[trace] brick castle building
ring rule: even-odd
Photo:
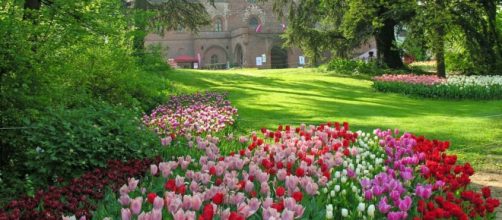
[[[214,7],[205,0],[204,3],[212,21],[211,25],[202,28],[200,32],[196,34],[181,29],[167,32],[163,35],[151,33],[145,39],[145,45],[160,45],[164,50],[164,54],[170,62],[182,67],[191,68],[195,67],[206,68],[247,67],[278,68],[299,67],[302,54],[300,50],[295,48],[282,48],[282,42],[280,35],[287,25],[284,20],[280,20],[273,12],[271,3],[258,3],[254,0],[215,0]],[[263,66],[257,66],[257,57],[261,57]]]

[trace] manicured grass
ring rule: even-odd
[[[397,128],[436,139],[452,141],[450,152],[457,154],[462,161],[472,163],[477,170],[493,171],[502,170],[502,101],[451,101],[413,98],[396,94],[387,94],[375,92],[371,87],[372,82],[366,79],[340,76],[321,72],[316,69],[294,69],[272,70],[237,69],[225,71],[207,71],[179,70],[171,72],[168,77],[179,92],[191,92],[209,90],[230,92],[229,98],[239,110],[240,119],[239,127],[249,131],[265,127],[272,128],[279,124],[321,123],[328,121],[348,121],[354,129],[369,131],[375,128]]]

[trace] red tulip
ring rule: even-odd
[[[151,204],[153,204],[154,201],[157,196],[157,194],[153,193],[149,193],[147,196],[147,201]]]
[[[218,205],[223,203],[224,196],[223,193],[217,193],[213,196],[212,200],[214,203]]]
[[[303,177],[305,175],[305,171],[301,168],[297,168],[295,172],[296,174],[296,176],[301,177]]]
[[[231,212],[229,218],[229,220],[245,220],[245,218],[237,213],[238,212]]]
[[[281,186],[280,186],[276,188],[276,195],[280,197],[282,197],[285,193],[285,188]]]
[[[302,193],[298,191],[299,192],[294,192],[292,196],[296,201],[297,202],[301,202],[303,197],[303,194]]]

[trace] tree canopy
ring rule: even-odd
[[[500,13],[500,0],[381,0],[374,1],[354,0],[310,0],[306,1],[284,0],[272,0],[277,13],[288,18],[289,26],[284,36],[287,44],[298,46],[316,61],[322,52],[329,50],[336,56],[347,57],[348,52],[359,46],[371,37],[376,39],[379,63],[391,68],[402,68],[403,64],[401,60],[402,55],[406,53],[424,58],[427,50],[431,51],[438,63],[437,75],[444,76],[446,62],[451,60],[452,68],[461,63],[460,71],[472,74],[500,73],[502,61],[502,52],[501,35],[497,21],[497,9]],[[399,30],[405,30],[407,34],[404,48],[396,43],[396,34]],[[460,54],[444,47],[454,44],[463,49],[467,54]],[[420,48],[408,51],[411,46]]]

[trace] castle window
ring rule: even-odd
[[[256,28],[258,26],[259,22],[257,18],[255,17],[251,17],[248,22],[248,25],[252,28]]]
[[[221,32],[223,29],[223,22],[221,18],[217,18],[215,21],[215,31],[217,32]]]
[[[252,4],[256,4],[257,1],[255,0],[247,0],[247,2]]]
[[[217,64],[218,62],[218,56],[215,54],[211,56],[211,64]]]

